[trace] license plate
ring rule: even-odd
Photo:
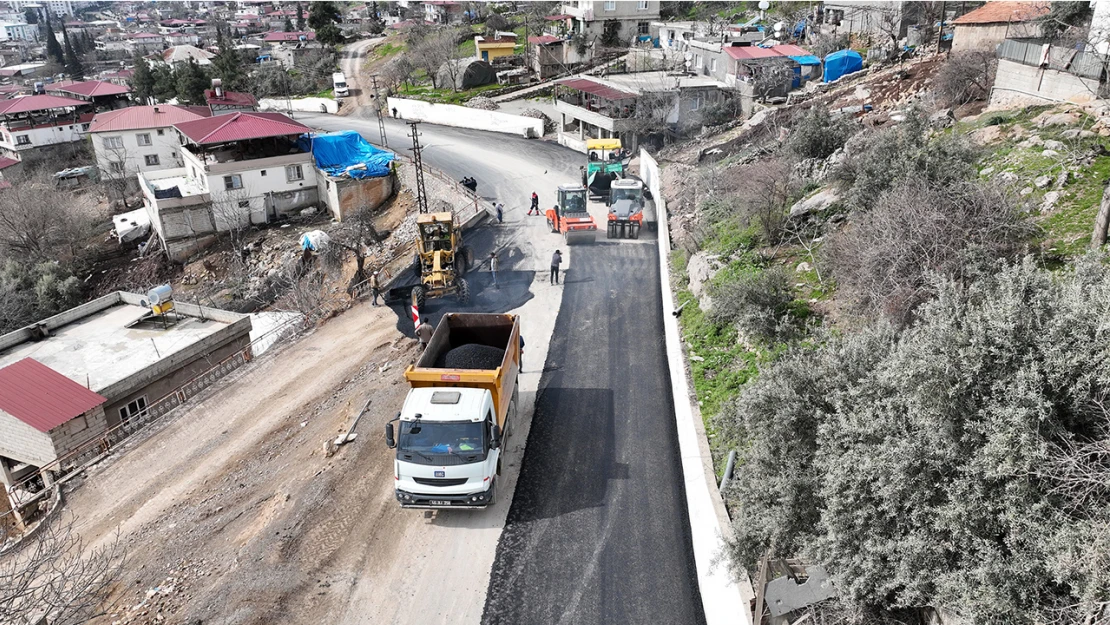
[[[429,505],[442,506],[448,506],[452,505],[452,501],[440,500],[429,500]]]
[[[445,471],[434,471],[434,477],[441,478],[445,477]]]

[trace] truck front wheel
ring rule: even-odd
[[[468,281],[462,278],[458,278],[458,297],[460,304],[465,306],[469,304],[470,300],[470,291]]]

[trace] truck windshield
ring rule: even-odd
[[[338,82],[334,84],[335,88],[343,89],[346,89],[347,86],[345,82]]]
[[[639,189],[621,188],[613,188],[611,200],[614,203],[623,200],[631,200],[635,203],[639,203]]]
[[[413,454],[411,461],[429,464],[452,464],[479,461],[485,458],[485,424],[481,422],[451,422],[405,421],[400,424],[398,447],[398,455]]]

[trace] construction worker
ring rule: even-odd
[[[555,219],[555,228],[557,232],[560,228],[560,220],[561,218],[558,204],[554,204],[553,208]]]
[[[550,283],[553,284],[559,284],[559,271],[562,261],[561,250],[556,250],[553,255],[551,262]]]
[[[426,348],[434,332],[434,328],[429,322],[428,318],[424,317],[421,324],[416,328],[415,332],[420,345],[422,349]]]
[[[496,216],[499,224],[503,223],[503,204],[499,202],[495,205],[496,212]]]
[[[379,271],[374,271],[371,275],[369,282],[372,294],[372,306],[378,306],[378,298],[380,294],[380,282]]]
[[[527,215],[532,215],[534,210],[536,216],[540,214],[539,207],[538,209],[539,199],[537,194],[534,190],[531,195],[531,202],[529,211]]]
[[[493,286],[499,290],[499,287],[497,279],[498,264],[498,260],[495,252],[491,252],[490,257],[490,270],[492,278]]]

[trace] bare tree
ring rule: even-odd
[[[241,264],[242,259],[241,255],[246,236],[251,228],[250,214],[252,209],[249,191],[245,188],[225,191],[217,200],[211,202],[209,206],[214,223],[218,231],[226,232],[230,249],[233,253],[237,264]]]
[[[374,225],[374,210],[364,206],[344,218],[339,227],[329,233],[330,242],[324,254],[325,263],[334,266],[342,265],[343,252],[348,252],[354,255],[356,263],[356,271],[351,281],[352,286],[367,279],[366,261],[370,247],[384,240]]]
[[[100,173],[102,183],[106,188],[109,199],[119,200],[125,211],[128,207],[127,200],[129,189],[129,153],[121,141],[116,145],[111,146],[104,144],[105,158],[97,163]]]
[[[49,175],[41,173],[15,183],[0,195],[0,251],[21,262],[52,261],[75,255],[83,242],[90,234],[97,215],[88,199],[66,190],[59,189]]]
[[[50,625],[77,625],[106,614],[108,597],[114,585],[119,581],[126,558],[126,552],[117,535],[105,546],[90,549],[76,533],[72,516],[47,518],[12,552],[0,555],[0,623],[42,623]]]
[[[989,94],[994,81],[997,59],[993,51],[966,50],[953,53],[941,67],[933,81],[935,93],[942,102],[950,106],[958,106],[972,101],[985,99]]]

